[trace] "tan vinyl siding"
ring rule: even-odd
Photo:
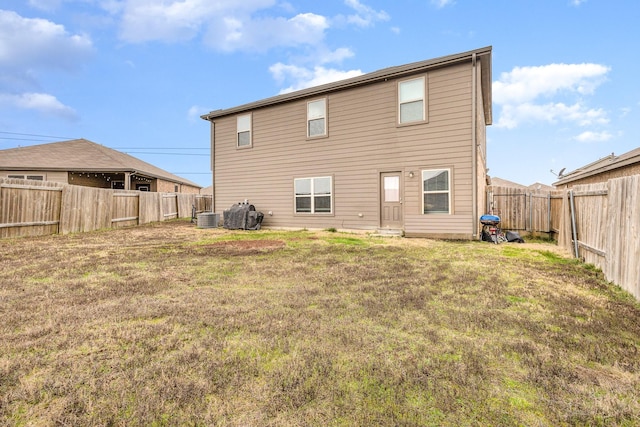
[[[397,126],[397,78],[326,94],[328,137],[308,139],[306,135],[306,98],[253,110],[253,146],[248,149],[237,150],[235,141],[236,115],[215,118],[215,205],[218,212],[246,199],[265,214],[264,226],[322,228],[329,227],[372,230],[380,225],[379,181],[381,172],[401,172],[403,178],[404,220],[406,233],[415,235],[442,234],[470,237],[472,233],[472,127],[471,62],[432,70],[421,74],[427,77],[427,122]],[[333,214],[294,214],[293,178],[331,176],[333,180]],[[422,215],[421,170],[450,167],[452,176],[451,196],[453,200],[451,215]],[[414,171],[414,178],[409,177],[409,171]]]
[[[66,171],[49,171],[27,170],[18,171],[14,170],[10,171],[4,170],[0,170],[0,177],[6,178],[11,175],[11,176],[15,175],[34,176],[43,176],[43,180],[67,184],[68,182],[68,175]]]

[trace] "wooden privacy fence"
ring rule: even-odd
[[[524,230],[532,232],[548,232],[552,236],[557,238],[559,246],[566,248],[575,256],[602,269],[606,279],[617,284],[640,300],[640,174],[634,176],[612,179],[605,183],[581,185],[565,190],[558,190],[545,193],[524,191],[518,188],[491,187],[488,194],[488,208],[501,217],[501,227],[505,230]]]
[[[535,191],[520,188],[496,186],[490,186],[487,195],[487,212],[500,216],[502,229],[517,231],[525,231],[533,233],[558,233],[560,217],[556,214],[560,211],[563,191]]]
[[[191,217],[194,205],[196,213],[211,211],[211,196],[190,194],[159,193],[103,189],[47,182],[0,178],[0,238],[90,231],[99,229],[138,225],[175,218]]]
[[[607,280],[614,282],[640,300],[640,174],[628,177],[612,179],[605,183],[580,185],[567,190],[562,205],[562,220],[557,244],[570,250],[576,257],[601,268]]]

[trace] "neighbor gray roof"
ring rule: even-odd
[[[109,148],[85,139],[77,139],[66,141],[0,150],[0,170],[75,171],[104,172],[136,172],[146,176],[200,188],[201,186],[127,154]]]
[[[561,175],[559,180],[553,184],[556,186],[562,185],[581,179],[634,164],[640,163],[640,147],[616,157],[614,153],[568,173]]]
[[[492,123],[492,93],[491,86],[492,82],[491,59],[492,46],[486,47],[466,52],[408,64],[404,65],[391,67],[352,78],[343,80],[272,97],[246,104],[226,109],[215,110],[200,117],[205,120],[209,120],[258,108],[318,95],[382,81],[386,79],[402,77],[461,62],[471,61],[475,53],[477,59],[482,65],[482,84],[485,121],[488,126]]]

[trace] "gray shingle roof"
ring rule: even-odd
[[[201,186],[127,154],[109,148],[85,139],[77,139],[66,141],[0,150],[0,169],[7,170],[27,170],[113,172],[137,172],[146,176],[200,188]]]
[[[217,118],[250,110],[317,95],[373,83],[387,79],[401,77],[423,72],[427,70],[467,61],[471,61],[474,55],[481,64],[483,69],[481,74],[484,106],[485,121],[488,126],[492,123],[492,93],[491,88],[492,80],[491,60],[492,46],[482,48],[470,51],[412,63],[386,68],[359,76],[305,89],[272,97],[246,104],[226,109],[216,110],[200,117],[205,120],[213,120]]]
[[[575,170],[562,175],[558,181],[553,184],[556,186],[565,184],[584,178],[638,163],[640,163],[640,148],[637,148],[626,153],[616,156],[613,152],[612,154],[581,167]]]

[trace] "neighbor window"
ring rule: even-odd
[[[251,113],[246,115],[242,115],[237,117],[237,147],[249,147],[252,145],[251,130]]]
[[[43,181],[44,180],[44,176],[42,175],[26,175],[26,178],[25,175],[8,175],[8,178],[16,179],[20,179],[35,180]]]
[[[423,192],[423,214],[448,214],[451,212],[450,181],[450,169],[438,169],[434,170],[422,170]]]
[[[399,116],[399,123],[402,124],[423,121],[425,120],[425,78],[423,77],[400,82],[398,86]]]
[[[307,137],[313,137],[324,136],[327,134],[326,121],[326,99],[319,100],[308,102],[307,107]]]
[[[295,194],[295,213],[332,213],[332,177],[316,177],[314,178],[302,178],[294,180]]]

